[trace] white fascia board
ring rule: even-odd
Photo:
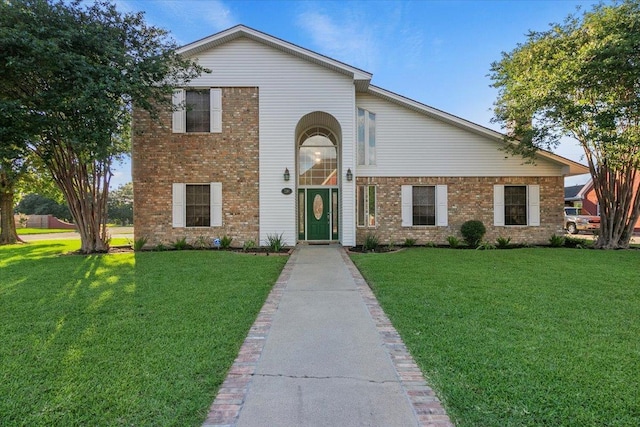
[[[240,37],[245,37],[264,44],[287,53],[349,76],[353,78],[357,86],[363,89],[368,85],[373,75],[365,71],[293,44],[243,25],[238,25],[231,28],[194,42],[177,49],[177,53],[189,57],[195,56],[199,53],[228,42]]]
[[[368,93],[386,100],[400,105],[435,119],[441,121],[488,138],[503,144],[505,140],[505,135],[501,133],[429,106],[373,85],[369,85],[366,91]],[[563,166],[563,175],[568,176],[578,175],[590,172],[586,166],[543,149],[539,149],[537,155],[545,159]]]

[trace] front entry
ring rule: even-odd
[[[307,205],[306,209],[307,229],[307,240],[331,240],[330,231],[329,200],[329,189],[307,189]]]

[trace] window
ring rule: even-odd
[[[505,225],[527,225],[527,197],[526,186],[504,186],[504,195]]]
[[[357,225],[360,227],[376,227],[376,185],[359,185],[357,188]]]
[[[375,114],[363,109],[358,108],[357,115],[357,151],[358,165],[376,165],[375,120]]]
[[[195,227],[210,226],[210,185],[186,185],[186,227]]]
[[[435,201],[435,186],[414,186],[412,190],[413,220],[413,225],[435,225],[435,212],[436,208]]]
[[[186,90],[186,132],[210,132],[210,94],[209,90]]]
[[[222,184],[213,182],[206,184],[196,184],[174,183],[172,191],[173,202],[172,221],[173,227],[217,227],[222,226]]]
[[[540,185],[494,185],[494,226],[540,226],[540,209],[539,205],[540,197]]]
[[[174,92],[173,97],[173,103],[175,108],[172,125],[174,133],[186,133],[205,132],[218,133],[222,132],[222,90],[218,88],[213,88],[209,89],[179,89]]]
[[[420,185],[416,186],[408,185],[403,185],[401,188],[401,207],[402,227],[421,226],[448,226],[448,190],[446,185]]]

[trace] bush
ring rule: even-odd
[[[247,240],[243,245],[243,251],[247,251],[255,248],[256,246],[256,245],[255,241],[251,240]]]
[[[410,238],[406,238],[404,242],[404,246],[409,247],[411,247],[415,245],[416,243],[416,239]]]
[[[451,248],[458,248],[460,245],[460,240],[455,236],[452,235],[447,237],[447,241],[449,244]]]
[[[175,241],[173,245],[174,249],[179,250],[183,250],[188,248],[189,247],[186,237],[184,237]]]
[[[220,245],[222,249],[229,249],[231,245],[233,238],[229,237],[225,235],[221,238]]]
[[[487,241],[481,241],[476,248],[476,250],[492,250],[496,249],[496,245],[494,245],[491,243]]]
[[[133,245],[134,251],[141,251],[147,243],[148,239],[148,238],[144,236],[135,240]]]
[[[193,242],[192,246],[197,249],[204,249],[209,247],[209,241],[205,236],[201,235],[200,234]]]
[[[565,242],[565,237],[561,235],[558,235],[554,234],[550,237],[549,241],[551,246],[554,247],[560,247],[564,246]]]
[[[504,249],[508,247],[511,240],[511,238],[509,237],[505,238],[500,236],[496,239],[497,247],[497,248]]]
[[[564,246],[570,248],[585,248],[589,247],[593,245],[593,242],[591,242],[585,239],[566,237],[564,241]]]
[[[283,234],[283,233],[279,234],[271,234],[267,235],[267,241],[269,249],[273,252],[278,252],[284,247]]]
[[[469,220],[464,223],[461,227],[461,233],[466,243],[470,246],[475,248],[479,245],[486,232],[486,228],[482,222],[478,220]]]
[[[365,239],[365,241],[363,245],[363,250],[366,251],[375,251],[375,250],[379,245],[379,238],[373,233],[368,233]]]

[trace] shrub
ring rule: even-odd
[[[278,252],[284,247],[283,234],[284,233],[278,234],[280,235],[273,233],[275,234],[268,234],[267,237],[267,241],[269,249],[273,252]]]
[[[372,233],[368,233],[365,239],[365,241],[363,245],[363,250],[366,251],[375,251],[375,250],[379,245],[379,239],[376,234]]]
[[[461,233],[466,243],[470,246],[475,248],[480,244],[486,232],[486,228],[482,222],[478,220],[469,220],[464,223],[461,227]]]
[[[508,247],[511,240],[511,238],[509,237],[505,238],[500,236],[496,239],[497,246],[498,248],[503,249],[507,248]]]
[[[492,250],[496,249],[496,245],[494,245],[491,243],[487,241],[482,241],[477,245],[476,250]]]
[[[451,248],[458,248],[460,245],[460,240],[455,236],[452,235],[447,237],[447,241],[449,244]]]
[[[255,248],[256,246],[256,245],[255,241],[251,240],[247,240],[243,245],[243,251],[247,251]]]
[[[430,248],[436,248],[437,246],[437,244],[435,242],[431,241],[425,243],[425,247]]]
[[[416,243],[416,239],[410,238],[406,238],[404,242],[404,246],[409,247],[414,246]]]
[[[186,237],[183,237],[183,238],[176,240],[173,244],[174,249],[179,250],[183,250],[188,248],[189,247]]]
[[[147,243],[148,239],[146,236],[143,236],[135,240],[133,246],[134,251],[141,251]]]
[[[558,235],[554,234],[550,237],[549,241],[551,246],[554,247],[560,247],[564,246],[565,242],[565,237],[561,235]]]
[[[588,247],[592,245],[592,242],[590,242],[585,239],[566,237],[564,240],[564,246],[570,248],[584,248]]]
[[[222,249],[229,249],[231,245],[233,238],[229,237],[225,235],[221,238],[220,245]]]
[[[201,235],[194,240],[194,241],[192,245],[194,248],[199,249],[204,249],[208,247],[209,245],[208,240],[205,236]]]
[[[153,250],[156,251],[167,251],[169,248],[165,245],[162,243],[160,243],[156,245]]]

